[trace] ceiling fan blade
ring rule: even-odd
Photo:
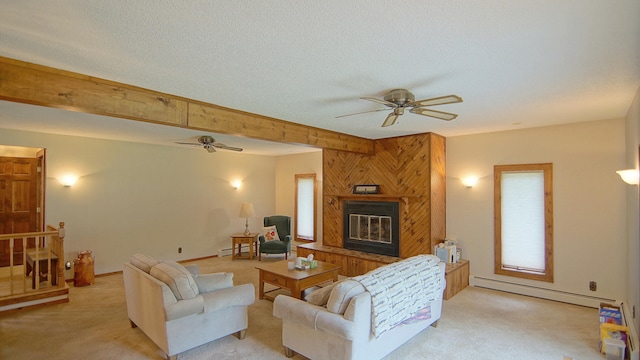
[[[365,111],[361,112],[354,113],[343,115],[336,116],[335,118],[339,118],[351,116],[356,115],[373,112],[382,111],[387,111],[390,109],[384,108],[386,109],[381,109]]]
[[[176,144],[187,145],[201,146],[202,144],[197,143],[185,142],[175,142]]]
[[[398,106],[395,103],[381,99],[370,97],[361,97],[361,99],[367,100],[385,105],[394,108]]]
[[[389,114],[385,120],[382,125],[382,127],[387,127],[395,124],[396,120],[400,116],[393,112]]]
[[[413,108],[409,110],[412,113],[436,118],[448,121],[453,120],[459,115],[455,114],[428,109],[422,108]]]
[[[439,97],[415,101],[412,106],[428,106],[446,104],[463,102],[462,98],[456,95],[448,95],[446,96]]]
[[[220,143],[214,143],[212,147],[214,147],[226,150],[235,151],[240,152],[244,150],[241,148],[228,146],[224,144]]]
[[[207,145],[204,145],[204,148],[210,153],[215,153],[216,151],[215,147],[209,144],[205,144]]]

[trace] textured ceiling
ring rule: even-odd
[[[129,84],[293,122],[374,139],[433,131],[448,136],[624,117],[640,84],[640,1],[634,0],[420,1],[416,0],[318,1],[165,1],[147,0],[125,1],[63,1],[0,0],[0,55]],[[392,127],[380,128],[387,111],[335,118],[340,115],[384,108],[358,97],[379,96],[394,88],[408,88],[420,99],[450,94],[462,96],[464,103],[438,106],[433,109],[460,114],[457,119],[449,122],[407,113]],[[151,124],[126,125],[124,120],[102,125],[99,131],[109,138],[127,136],[126,141],[166,143],[197,135],[182,129],[157,130],[162,136],[141,138]],[[47,113],[54,119],[64,117],[59,109],[25,110],[29,106],[0,102],[0,127],[42,131],[43,123],[35,118]],[[81,135],[81,131],[68,128],[77,123],[106,123],[102,118],[78,113],[66,124],[49,122],[49,131]],[[250,147],[261,142],[222,137],[229,145]]]

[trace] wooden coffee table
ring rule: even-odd
[[[259,271],[259,299],[266,298],[273,301],[273,297],[268,295],[271,291],[276,291],[280,289],[289,289],[292,297],[302,299],[304,290],[330,280],[338,281],[338,273],[340,266],[319,261],[317,268],[306,270],[288,270],[288,260],[271,263],[267,263],[256,266]],[[264,288],[265,283],[279,287],[265,293]]]

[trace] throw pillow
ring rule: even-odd
[[[331,292],[338,282],[334,282],[334,283],[316,290],[315,290],[304,297],[306,302],[319,306],[326,306],[330,296]]]
[[[267,227],[263,227],[263,234],[265,238],[266,241],[279,240],[280,240],[277,230],[276,226],[275,225]]]
[[[198,287],[190,272],[181,265],[175,262],[161,262],[151,268],[150,274],[167,285],[172,291],[178,300],[195,298],[199,293]]]
[[[365,288],[358,282],[353,280],[345,280],[337,283],[331,292],[331,294],[327,303],[327,310],[336,314],[344,314],[344,313],[352,298],[357,295],[364,292]]]

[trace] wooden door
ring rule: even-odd
[[[22,158],[0,157],[0,233],[6,234],[38,231],[38,184],[38,158]],[[0,245],[0,266],[9,266],[10,254],[10,249],[7,241],[2,241]],[[14,265],[22,264],[23,245],[21,240],[16,240],[14,244]]]

